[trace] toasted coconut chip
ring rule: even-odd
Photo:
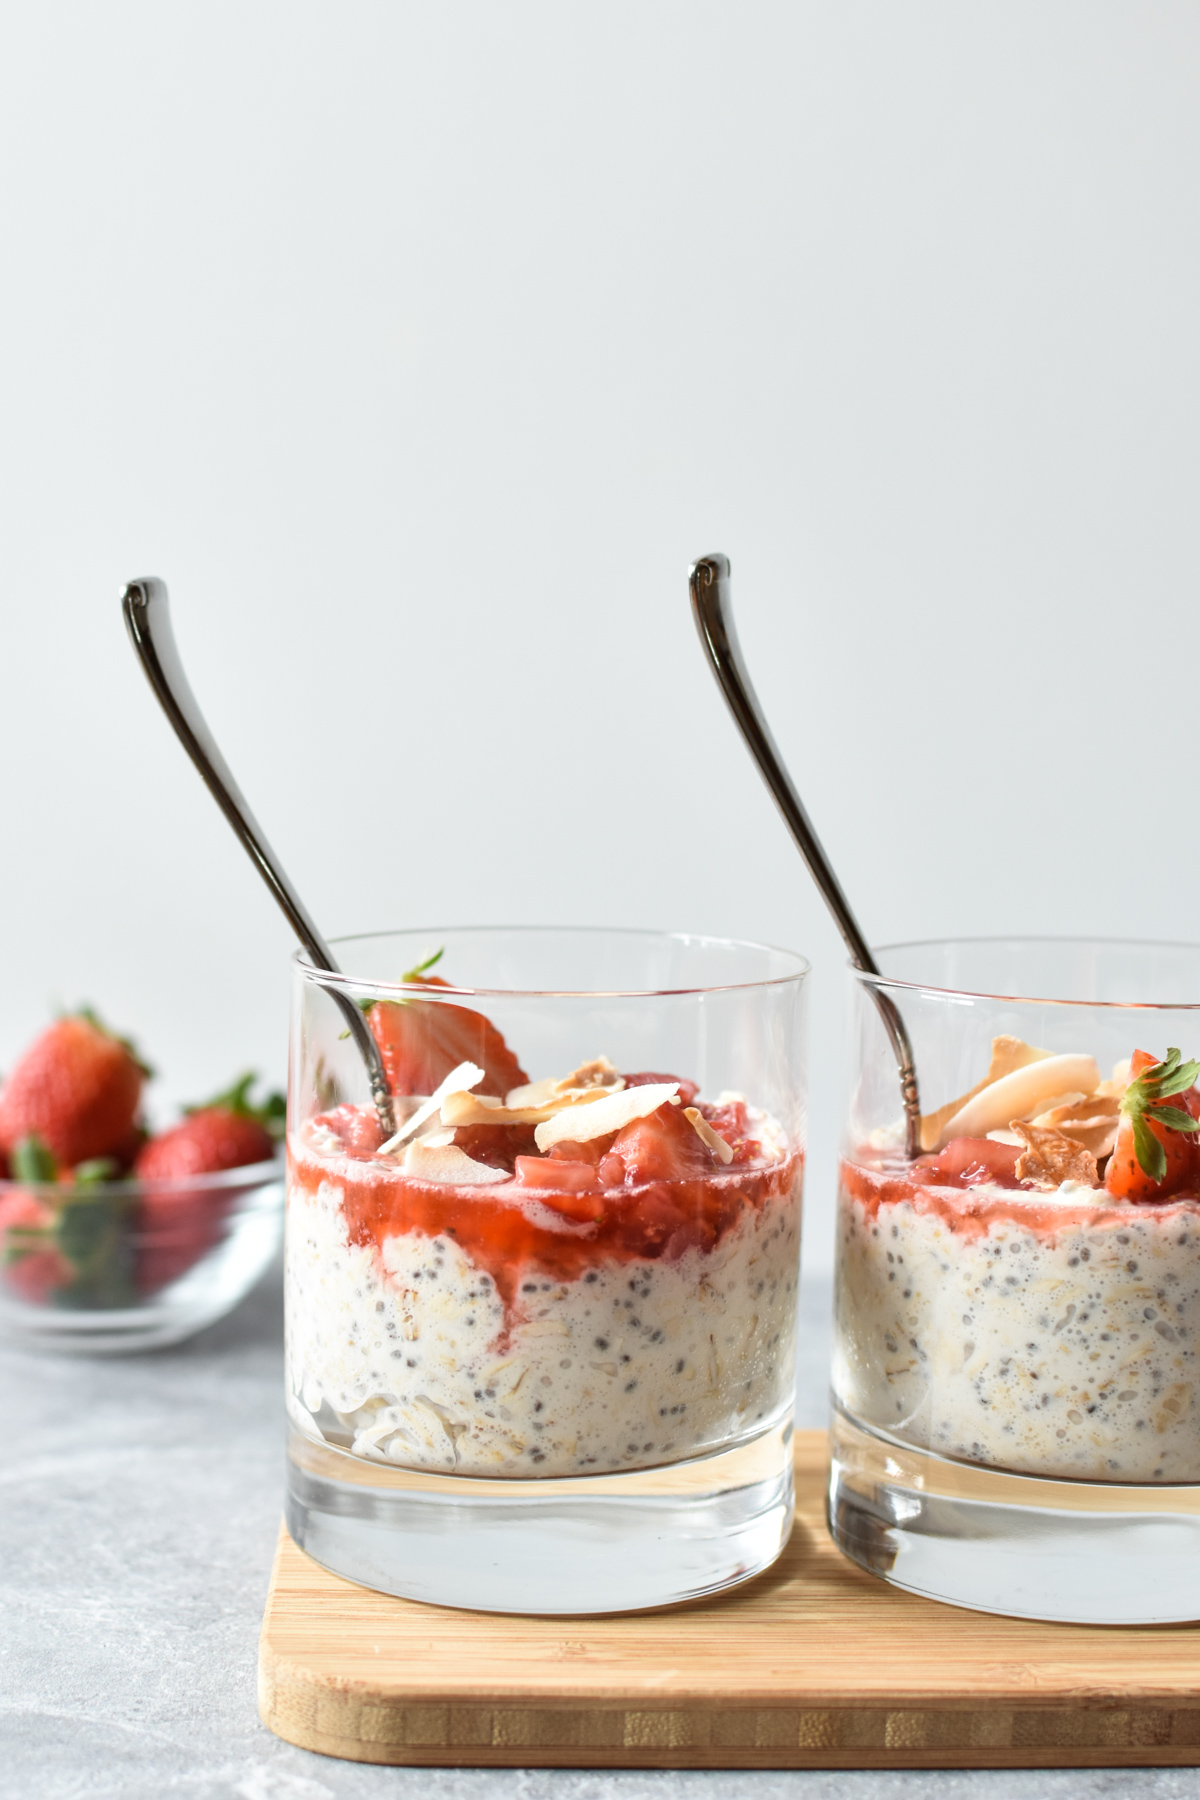
[[[620,1130],[626,1125],[657,1110],[664,1103],[678,1104],[678,1082],[648,1085],[624,1090],[595,1101],[563,1109],[535,1129],[535,1140],[540,1151],[545,1152],[558,1142],[567,1141],[582,1143]]]
[[[685,1107],[684,1115],[704,1143],[723,1164],[731,1163],[734,1156],[733,1148],[709,1124],[695,1107]]]
[[[511,1108],[499,1100],[485,1096],[476,1096],[466,1092],[458,1092],[448,1095],[441,1105],[440,1118],[444,1125],[456,1127],[479,1124],[512,1125],[536,1124],[553,1116],[561,1107],[553,1106]]]
[[[1099,1183],[1096,1157],[1072,1137],[1056,1129],[1019,1121],[1012,1121],[1009,1128],[1027,1145],[1024,1153],[1017,1161],[1015,1174],[1019,1180],[1032,1180],[1044,1187],[1057,1187],[1067,1180],[1095,1188]]]
[[[403,1161],[403,1173],[426,1181],[459,1185],[478,1185],[502,1183],[513,1179],[508,1172],[477,1162],[452,1143],[431,1146],[423,1140],[408,1145]]]
[[[600,1056],[582,1065],[564,1077],[546,1079],[525,1085],[508,1093],[505,1098],[505,1106],[518,1109],[539,1108],[556,1103],[579,1103],[624,1090],[625,1079],[605,1056]]]
[[[1017,1070],[1037,1061],[1049,1058],[1052,1053],[1029,1044],[1009,1034],[1001,1034],[993,1039],[991,1062],[987,1076],[970,1091],[945,1105],[932,1114],[922,1117],[920,1131],[921,1151],[930,1151],[946,1140],[942,1128],[987,1087]]]
[[[1118,1128],[1120,1100],[1118,1095],[1100,1092],[1090,1097],[1085,1097],[1074,1104],[1064,1103],[1034,1118],[1034,1126],[1056,1128],[1080,1144],[1098,1160],[1112,1153]]]
[[[436,1090],[405,1122],[391,1138],[381,1146],[377,1154],[389,1154],[419,1131],[421,1126],[439,1112],[443,1100],[452,1092],[470,1090],[484,1078],[484,1070],[468,1061],[460,1064],[445,1077]]]
[[[1010,1128],[1012,1118],[1023,1119],[1043,1111],[1073,1093],[1093,1094],[1101,1080],[1098,1067],[1091,1056],[1070,1054],[1040,1057],[987,1085],[942,1125],[936,1148],[956,1137],[984,1137],[989,1131]]]

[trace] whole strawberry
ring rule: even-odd
[[[206,1105],[189,1110],[183,1122],[151,1139],[139,1152],[133,1171],[143,1184],[137,1215],[136,1283],[142,1294],[152,1293],[180,1277],[221,1240],[222,1224],[235,1195],[219,1187],[188,1185],[189,1179],[266,1161],[274,1156],[276,1140],[282,1129],[286,1105],[280,1095],[270,1095],[261,1107],[252,1106],[248,1097],[256,1076],[248,1073],[229,1091]]]
[[[8,1156],[19,1141],[32,1135],[40,1139],[62,1168],[117,1154],[133,1140],[146,1071],[129,1044],[106,1030],[93,1013],[83,1011],[57,1019],[19,1058],[0,1093],[0,1149]]]
[[[212,1173],[272,1159],[277,1133],[271,1129],[281,1121],[285,1105],[280,1096],[271,1096],[262,1107],[252,1107],[247,1096],[256,1076],[248,1073],[231,1090],[203,1106],[188,1109],[184,1121],[149,1140],[138,1153],[133,1173],[142,1180],[172,1180],[205,1173]]]

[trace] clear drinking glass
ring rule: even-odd
[[[1200,1618],[1200,1154],[1194,1134],[1158,1127],[1163,1179],[1143,1170],[1131,1145],[1129,1078],[1178,1047],[1185,1061],[1200,1051],[1200,946],[1064,940],[971,940],[898,946],[879,952],[882,980],[853,971],[854,1062],[839,1191],[830,1525],[841,1550],[871,1572],[932,1598],[1011,1615],[1086,1623],[1149,1623]],[[899,1009],[913,1046],[923,1109],[920,1156],[907,1158],[895,1058],[878,1006],[879,996]],[[1167,1083],[1166,1104],[1200,1117],[1200,1097]]]
[[[289,1442],[287,1521],[295,1541],[327,1568],[379,1590],[460,1607],[533,1613],[599,1613],[658,1606],[741,1582],[774,1561],[792,1525],[791,1421],[804,1127],[803,1029],[807,965],[800,957],[761,946],[650,932],[520,929],[405,931],[343,941],[341,978],[294,961],[286,1269]],[[384,1141],[360,1054],[330,993],[336,986],[364,1008],[385,1062],[401,1142]]]

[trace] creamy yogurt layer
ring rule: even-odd
[[[289,1410],[300,1429],[373,1460],[471,1477],[565,1476],[628,1469],[679,1460],[765,1428],[790,1403],[799,1240],[799,1165],[794,1157],[770,1172],[725,1177],[731,1194],[756,1187],[756,1203],[743,1205],[716,1243],[670,1255],[578,1258],[589,1228],[552,1220],[533,1195],[512,1203],[514,1232],[529,1218],[536,1233],[555,1227],[576,1262],[565,1279],[534,1258],[505,1269],[509,1295],[450,1231],[386,1229],[356,1238],[348,1224],[347,1184],[335,1162],[326,1172],[313,1160],[294,1166],[289,1191],[287,1269]]]
[[[835,1391],[842,1406],[863,1422],[923,1448],[1022,1473],[1119,1482],[1198,1482],[1200,1477],[1197,1345],[1200,1341],[1200,1203],[1191,1197],[1133,1206],[1071,1181],[1050,1192],[1023,1192],[986,1184],[964,1189],[914,1186],[847,1163],[840,1193]]]

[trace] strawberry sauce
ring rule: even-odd
[[[711,1251],[749,1211],[758,1213],[774,1198],[786,1196],[798,1182],[802,1161],[796,1153],[766,1167],[738,1167],[689,1180],[661,1180],[586,1194],[509,1181],[486,1187],[421,1182],[380,1163],[341,1156],[322,1158],[303,1152],[290,1158],[290,1183],[314,1197],[322,1181],[334,1181],[342,1196],[342,1209],[351,1243],[381,1245],[388,1238],[413,1232],[427,1238],[452,1237],[472,1263],[490,1275],[508,1310],[513,1308],[523,1279],[534,1274],[570,1283],[600,1265],[642,1260],[676,1262],[689,1250]]]

